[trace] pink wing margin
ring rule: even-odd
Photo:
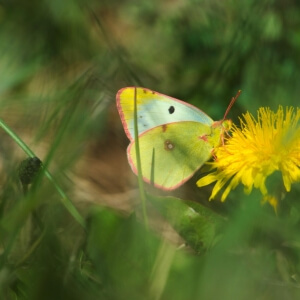
[[[134,137],[132,137],[128,129],[127,123],[125,119],[121,104],[120,103],[120,95],[123,91],[124,90],[128,88],[129,87],[124,87],[126,88],[122,88],[117,92],[116,97],[116,103],[117,109],[119,113],[122,124],[125,132],[130,141],[133,141],[134,139]],[[131,87],[134,88],[136,87]]]

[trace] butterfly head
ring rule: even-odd
[[[222,120],[218,121],[215,121],[212,125],[212,129],[213,135],[212,133],[210,141],[213,148],[217,147],[221,144],[224,145],[225,143],[225,136],[230,136],[229,132],[232,126],[232,121],[230,120]]]
[[[232,120],[229,119],[225,120],[215,121],[212,125],[213,130],[214,129],[218,129],[219,132],[219,130],[221,131],[221,135],[225,134],[223,133],[228,133],[230,130],[232,126]]]
[[[229,120],[223,120],[221,121],[221,125],[222,131],[226,132],[230,131],[230,130],[232,126],[232,120],[228,119]]]

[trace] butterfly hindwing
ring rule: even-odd
[[[135,87],[127,87],[120,90],[117,94],[117,106],[123,125],[125,131],[128,137],[131,141],[134,140],[134,100],[136,95],[138,126],[138,131],[139,135],[151,129],[160,125],[184,121],[194,121],[208,126],[212,125],[213,120],[203,112],[197,108],[189,104],[179,100],[153,91],[145,88]]]
[[[210,135],[212,131],[211,126],[205,125],[198,122],[188,121],[179,122],[160,125],[146,131],[139,136],[139,144],[143,179],[149,183],[154,180],[154,186],[167,190],[171,190],[176,188],[181,185],[191,177],[200,166],[210,158],[213,146],[205,140],[205,136]],[[133,140],[128,148],[128,158],[132,169],[137,175],[137,168],[135,143]]]

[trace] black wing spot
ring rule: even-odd
[[[175,107],[174,106],[170,106],[168,110],[170,114],[173,114],[175,111]]]

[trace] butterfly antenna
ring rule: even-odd
[[[227,116],[231,108],[236,101],[240,95],[242,91],[240,90],[238,90],[237,95],[236,93],[235,97],[232,97],[230,102],[226,110],[224,115],[223,119],[224,121]]]

